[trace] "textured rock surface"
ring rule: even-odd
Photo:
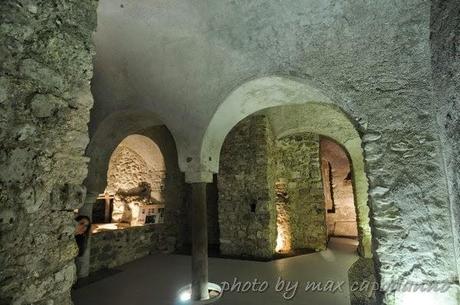
[[[136,198],[127,201],[128,197],[120,196],[116,193],[120,190],[128,190],[136,187],[141,183],[148,183],[151,190],[147,197],[152,197],[152,203],[164,203],[165,179],[166,171],[163,157],[158,147],[146,137],[135,135],[124,139],[113,153],[109,164],[106,193],[116,194],[113,203],[112,222],[131,222],[134,215],[130,212],[134,205],[139,205]],[[129,139],[133,142],[131,147]]]
[[[111,163],[109,167],[108,178],[108,185],[106,190],[112,193],[116,193],[120,189],[127,189],[135,187],[141,182],[146,182],[150,184],[152,193],[158,198],[161,199],[161,193],[164,189],[165,169],[163,163],[163,168],[157,169],[148,164],[137,152],[129,147],[123,146],[119,146],[115,151],[112,157]]]
[[[74,229],[73,210],[82,205],[85,191],[81,184],[86,175],[88,158],[82,156],[88,143],[87,126],[89,111],[93,103],[89,85],[92,74],[92,57],[93,53],[92,34],[96,25],[96,2],[91,0],[35,1],[6,0],[0,3],[0,137],[0,214],[0,304],[70,304],[70,288],[75,278],[74,256],[78,253],[73,234]]]
[[[138,136],[144,137],[155,143],[162,155],[164,164],[157,159],[153,159],[159,152],[145,151],[137,149],[139,153],[143,154],[143,159],[136,153],[137,162],[133,162],[129,167],[136,167],[140,164],[144,164],[142,160],[149,160],[150,170],[133,171],[134,177],[128,181],[123,178],[120,182],[129,184],[138,181],[137,177],[146,178],[151,178],[153,183],[157,183],[157,190],[161,189],[161,196],[156,198],[162,198],[165,205],[165,217],[164,224],[141,227],[137,227],[116,231],[107,231],[94,234],[91,239],[91,248],[90,271],[92,272],[103,268],[114,267],[152,253],[159,252],[170,252],[187,243],[189,238],[187,205],[184,200],[184,178],[178,167],[177,160],[177,153],[174,141],[168,130],[163,126],[156,126],[133,131]],[[92,155],[95,159],[107,154],[102,148],[107,148],[104,142],[100,143],[101,147],[97,149],[98,142],[95,141]],[[100,167],[92,168],[92,172],[107,172],[109,159],[106,164],[99,163]],[[123,167],[122,172],[129,174],[130,169]],[[104,186],[101,185],[100,192],[104,192]],[[111,183],[110,173],[109,169],[109,186]],[[153,195],[159,195],[156,191],[152,191]],[[141,148],[135,144],[130,147]],[[108,251],[110,255],[103,254]]]
[[[292,237],[291,242],[292,250],[299,249],[313,249],[318,251],[326,249],[327,239],[327,235],[325,215],[325,208],[322,185],[319,156],[319,135],[304,133],[300,134],[284,137],[276,141],[276,182],[282,181],[286,184],[284,196],[278,196],[277,205],[281,205],[285,207],[289,220],[288,221]]]
[[[91,242],[91,249],[90,272],[95,272],[102,269],[109,268],[113,268],[140,258],[153,253],[172,253],[176,245],[176,239],[166,234],[164,224],[156,224],[154,225],[148,225],[140,227],[135,227],[114,231],[107,231],[93,234]]]
[[[260,115],[248,118],[238,124],[228,136],[223,147],[220,164],[221,170],[218,176],[219,203],[220,247],[223,255],[247,256],[257,258],[269,258],[274,254],[274,250],[289,251],[299,249],[325,250],[327,242],[325,212],[319,158],[319,136],[307,133],[284,137],[278,140],[273,139],[270,124],[265,116]],[[275,246],[273,233],[277,236]]]
[[[275,250],[276,228],[276,218],[274,194],[273,168],[272,157],[273,151],[271,133],[268,121],[264,116],[254,116],[243,121],[230,133],[223,148],[221,158],[221,171],[218,176],[220,241],[220,250],[223,255],[240,256],[259,258],[271,258]]]
[[[377,305],[381,304],[380,295],[373,290],[374,285],[378,280],[376,276],[375,268],[373,260],[364,258],[359,258],[350,268],[348,272],[348,277],[350,293],[350,305]],[[366,289],[366,283],[370,283],[367,287],[371,287],[368,289]],[[359,287],[364,287],[365,289],[359,289]]]
[[[443,1],[432,1],[431,28],[431,39],[433,74],[434,86],[439,105],[438,114],[438,121],[440,125],[440,131],[443,148],[443,154],[449,187],[449,193],[453,225],[456,242],[457,271],[460,278],[460,2],[455,0]]]

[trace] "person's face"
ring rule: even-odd
[[[75,230],[75,235],[80,235],[85,233],[89,226],[89,221],[86,219],[82,219],[80,220],[79,220]]]

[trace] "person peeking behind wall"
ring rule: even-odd
[[[80,215],[75,218],[75,220],[77,223],[74,234],[75,235],[75,239],[79,250],[78,253],[78,257],[81,257],[84,253],[86,248],[87,242],[89,235],[91,226],[91,222],[88,216]]]

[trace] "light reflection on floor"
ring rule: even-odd
[[[223,297],[215,304],[228,305],[255,305],[259,304],[268,305],[278,305],[282,304],[301,305],[311,304],[316,305],[349,305],[349,296],[347,280],[347,271],[357,258],[356,254],[350,254],[331,250],[327,250],[322,252],[304,255],[267,262],[259,262],[217,258],[209,258],[210,282],[221,283],[225,281],[231,284],[235,281],[267,281],[269,287],[263,292],[224,292]],[[177,304],[177,290],[190,282],[191,257],[182,255],[151,255],[120,267],[122,271],[111,276],[73,291],[74,305],[160,305]],[[323,282],[332,281],[338,282],[345,281],[344,290],[334,293],[304,291],[304,287],[311,281],[319,281]],[[283,292],[277,292],[275,288],[279,279],[299,284],[294,297],[289,301],[283,298]]]

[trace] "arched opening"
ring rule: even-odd
[[[258,259],[267,259],[324,250],[328,247],[329,238],[348,238],[339,240],[331,247],[338,247],[353,252],[359,247],[359,253],[364,257],[371,257],[371,240],[367,200],[367,181],[362,165],[363,159],[360,138],[354,127],[342,113],[329,104],[310,103],[305,105],[272,107],[258,112],[243,119],[229,133],[225,139],[220,155],[219,172],[217,176],[219,197],[218,205],[221,254],[236,257],[250,257]],[[324,172],[325,161],[330,166],[327,177]],[[335,195],[335,209],[328,200]],[[328,199],[326,192],[330,194]]]
[[[332,105],[316,103],[309,103],[304,105],[281,106],[265,109],[243,119],[232,129],[226,137],[221,150],[218,177],[220,246],[222,255],[250,257],[261,259],[325,250],[328,245],[329,237],[348,238],[339,240],[346,245],[333,245],[352,252],[358,250],[362,257],[372,257],[367,198],[367,181],[363,165],[363,154],[359,134],[346,116]],[[333,207],[329,208],[325,192],[328,185],[330,197],[336,195],[335,216]],[[330,177],[325,177],[323,165],[325,161],[332,166]],[[326,184],[324,179],[332,179]]]
[[[353,170],[347,153],[343,147],[331,139],[324,137],[320,137],[320,143],[321,171],[322,177],[324,198],[326,209],[326,217],[328,241],[328,247],[333,248],[337,248],[352,251],[358,248],[358,231],[356,207],[353,188]]]
[[[87,194],[84,206],[79,211],[80,215],[91,216],[93,223],[93,233],[90,237],[88,247],[83,256],[77,259],[78,278],[84,278],[90,275],[98,276],[103,270],[111,269],[153,253],[171,253],[182,246],[187,237],[187,219],[185,203],[184,177],[179,168],[175,140],[168,128],[152,113],[147,111],[123,111],[111,115],[93,127],[92,137],[86,153],[90,160],[86,182]]]
[[[122,140],[112,154],[109,163],[107,175],[107,185],[103,194],[100,194],[93,209],[93,233],[103,230],[159,223],[164,222],[164,210],[165,198],[164,194],[165,186],[166,170],[164,158],[158,146],[152,140],[145,136],[135,134],[129,136]],[[110,224],[99,224],[101,222]]]

